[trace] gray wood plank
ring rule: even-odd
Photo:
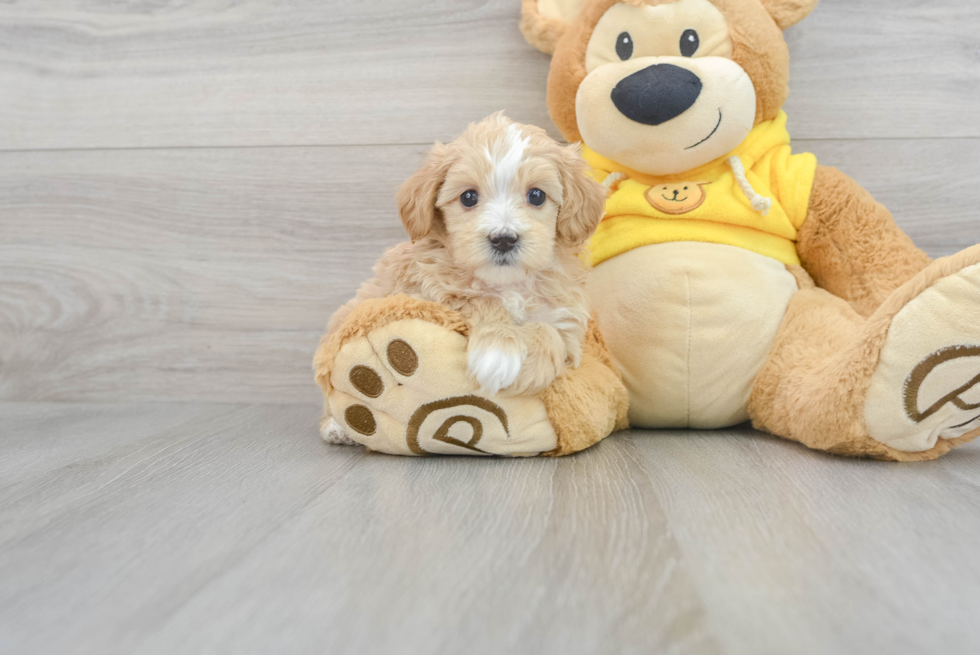
[[[0,489],[0,648],[9,653],[377,653],[788,653],[974,653],[980,646],[974,619],[980,607],[980,567],[972,550],[980,535],[980,443],[966,446],[934,463],[898,465],[829,457],[747,429],[711,432],[624,432],[577,456],[556,460],[406,459],[323,445],[315,434],[316,406],[191,406],[202,418],[155,433],[137,450],[119,434],[133,432],[132,415],[159,416],[160,405],[36,407],[37,422],[28,422],[31,407],[0,404],[0,417],[17,416],[16,429],[1,432],[0,449],[10,440],[46,442],[72,425],[102,415],[104,454],[82,453],[72,464],[36,474]]]
[[[337,449],[324,458],[324,445],[316,433],[315,407],[236,407],[220,404],[182,430],[162,429],[138,447],[123,446],[0,488],[0,580],[0,649],[7,653],[130,653],[178,608],[230,568],[240,558],[279,529],[328,488],[349,474],[364,456],[358,449]],[[103,411],[103,443],[120,442],[133,427],[113,416],[113,410],[77,408],[79,412]],[[27,441],[46,438],[54,428],[50,425],[24,426],[12,438]],[[140,405],[148,419],[162,408]],[[184,405],[171,405],[164,408],[179,414]],[[70,428],[70,413],[64,413],[63,427]]]
[[[917,137],[952,138],[980,135],[980,125],[973,117],[980,102],[980,59],[977,54],[976,30],[980,24],[980,4],[971,0],[940,0],[932,3],[918,0],[823,0],[809,17],[786,32],[791,54],[791,93],[785,109],[795,121],[795,138],[894,138]]]
[[[668,515],[668,524],[686,557],[699,564],[690,568],[713,625],[722,626],[728,653],[977,653],[980,649],[976,617],[980,611],[980,566],[975,553],[980,533],[980,443],[970,444],[937,461],[910,466],[840,458],[810,451],[799,445],[744,429],[727,433],[634,433],[624,439],[646,442],[636,450]]]
[[[310,360],[329,313],[350,296],[386,247],[405,239],[393,202],[394,189],[416,167],[424,146],[221,149],[0,153],[0,394],[0,399],[30,401],[200,400],[230,402],[311,402],[319,396],[310,374]],[[960,180],[980,178],[980,139],[958,140],[798,141],[796,148],[814,150],[824,163],[836,164],[862,182],[894,212],[900,224],[932,255],[949,254],[980,241],[980,223],[972,186]]]
[[[362,449],[327,447],[316,436],[314,407],[250,407],[187,426],[183,433],[161,432],[159,452],[79,462],[93,480],[79,483],[57,470],[0,492],[6,512],[0,543],[0,639],[14,652],[392,652],[456,652],[466,643],[468,652],[594,652],[615,639],[628,652],[717,653],[654,494],[630,453],[613,448],[596,452],[587,471],[577,459],[478,462],[448,459],[421,461],[367,454]],[[105,432],[129,429],[106,417]],[[546,626],[571,620],[571,630],[553,631]],[[20,430],[26,440],[50,428]],[[602,530],[595,530],[595,520],[610,517]]]
[[[391,201],[396,187],[416,167],[423,149],[418,147],[379,148],[116,151],[57,153],[8,153],[0,156],[0,358],[0,397],[28,400],[119,399],[125,397],[298,402],[316,399],[311,370],[312,355],[330,312],[349,297],[384,249],[406,238]]]
[[[525,43],[517,28],[519,4],[513,0],[375,0],[369,3],[309,0],[274,3],[245,0],[191,4],[168,2],[157,5],[42,1],[0,4],[0,107],[0,148],[15,149],[94,147],[417,143],[448,135],[466,123],[506,107],[520,121],[548,124],[543,98],[548,59]]]
[[[215,411],[224,414],[231,410],[213,406],[189,405],[87,405],[83,406],[39,403],[2,403],[0,407],[0,489],[31,477],[55,470],[65,472],[81,459],[94,459],[127,448],[142,448],[144,441],[169,430],[184,428],[191,422],[207,420]],[[113,429],[107,433],[106,425],[111,425]]]
[[[429,653],[707,653],[720,652],[690,586],[686,565],[662,519],[657,499],[630,451],[614,445],[579,459],[476,462],[456,459],[409,460],[376,455],[294,521],[258,547],[232,571],[204,589],[172,618],[140,653],[201,652],[223,649],[239,652],[375,653],[380,652]],[[242,586],[264,591],[259,595],[242,595]],[[215,623],[204,618],[210,613],[224,618]]]
[[[94,3],[73,0],[37,0],[0,4],[0,149],[112,147],[424,143],[456,133],[462,124],[504,108],[516,119],[552,128],[543,99],[549,59],[524,43],[517,29],[519,3],[515,0],[324,2],[312,0],[273,3],[239,0],[217,3]],[[980,101],[980,70],[975,51],[976,26],[980,23],[980,4],[963,0],[896,0],[824,0],[812,17],[789,31],[793,63],[792,96],[786,108],[797,122],[796,138],[945,137],[980,136],[974,112]]]

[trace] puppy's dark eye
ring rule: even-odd
[[[692,29],[686,29],[682,35],[680,41],[680,52],[685,57],[691,57],[695,54],[699,47],[699,37],[696,31]]]
[[[479,197],[477,191],[471,189],[462,193],[460,197],[460,201],[463,206],[469,208],[475,206],[478,202]]]
[[[616,52],[620,59],[625,61],[631,58],[634,46],[632,38],[628,32],[623,32],[617,37],[616,46]]]
[[[531,205],[538,206],[542,205],[546,199],[546,194],[540,189],[536,188],[532,188],[527,195],[527,200]]]

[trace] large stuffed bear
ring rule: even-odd
[[[629,418],[632,426],[717,428],[751,420],[757,428],[825,451],[900,461],[933,459],[980,435],[980,246],[933,262],[897,227],[889,212],[849,177],[806,154],[792,154],[782,107],[788,92],[788,50],[781,31],[807,16],[817,0],[524,0],[522,30],[529,42],[553,56],[546,94],[551,117],[568,141],[583,141],[585,156],[609,192],[605,216],[591,242],[591,295],[603,335],[629,391]]]

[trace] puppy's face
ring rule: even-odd
[[[436,205],[444,220],[448,246],[457,266],[471,270],[480,278],[488,282],[508,282],[525,275],[528,270],[542,270],[553,262],[558,212],[565,198],[556,162],[517,125],[512,123],[505,126],[495,126],[466,133],[457,146],[459,156],[449,169],[438,195]]]
[[[470,127],[461,137],[447,146],[437,144],[419,170],[398,193],[402,217],[413,240],[429,234],[442,240],[450,252],[455,265],[489,284],[507,284],[553,265],[557,248],[578,247],[589,237],[601,218],[605,194],[603,188],[587,177],[577,149],[558,145],[538,128],[516,124],[497,114]]]

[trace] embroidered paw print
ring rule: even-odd
[[[918,425],[938,414],[943,413],[948,416],[940,436],[944,438],[955,438],[975,428],[980,426],[980,345],[958,345],[940,349],[922,360],[913,370],[904,384],[903,396],[907,416]]]
[[[407,455],[448,454],[481,455],[532,455],[554,449],[558,441],[541,401],[535,398],[501,398],[481,394],[467,375],[466,338],[455,332],[419,319],[408,319],[387,324],[349,342],[342,347],[332,368],[330,403],[332,415],[352,439],[377,451]]]
[[[368,366],[360,364],[352,367],[349,372],[348,377],[352,387],[369,398],[375,399],[381,396],[384,391],[385,386],[380,374]],[[406,377],[410,377],[418,368],[418,359],[416,353],[406,342],[400,339],[394,339],[388,344],[387,351],[388,362],[393,370]],[[371,436],[376,432],[377,424],[370,409],[363,405],[355,404],[347,407],[344,414],[345,422],[356,432],[365,436]]]
[[[865,420],[871,437],[897,450],[920,452],[930,449],[941,439],[951,440],[976,434],[980,427],[980,323],[976,318],[980,309],[980,263],[974,263],[937,281],[914,298],[898,312],[889,328],[865,401]]]

